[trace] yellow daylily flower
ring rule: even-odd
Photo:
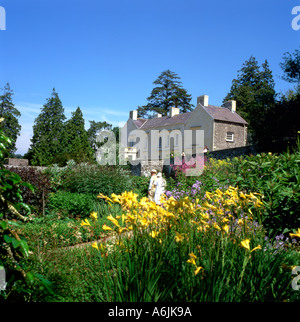
[[[108,217],[107,215],[107,219],[111,221],[112,223],[118,227],[120,227],[118,221],[113,217],[112,217],[111,213]]]
[[[195,276],[196,275],[200,272],[200,270],[204,268],[202,267],[197,267],[197,268],[194,272]]]
[[[239,244],[244,248],[250,250],[250,239],[246,239],[244,240]]]
[[[258,246],[252,249],[251,252],[256,251],[254,250],[262,249],[262,248],[259,244]]]
[[[188,263],[192,264],[196,266],[196,263],[194,258],[189,258],[191,259],[187,260],[187,264]]]
[[[80,225],[83,226],[91,226],[88,220],[89,219],[84,219],[86,220],[82,221]]]
[[[99,250],[97,242],[94,242],[92,245],[92,247],[97,249],[98,250]]]
[[[99,194],[97,197],[98,198],[104,199],[109,202],[113,202],[113,200],[106,196],[100,193]]]
[[[104,230],[114,230],[112,228],[105,224],[102,226],[103,231]]]
[[[148,234],[153,238],[157,238],[156,237],[158,234],[158,232],[154,231],[150,231],[152,232]]]
[[[98,216],[97,215],[97,211],[96,213],[95,211],[91,213],[90,216],[92,218],[96,220],[97,220]]]
[[[299,229],[295,232],[297,233],[290,233],[290,237],[292,238],[295,237],[299,237],[300,239],[300,228],[297,228]]]
[[[176,236],[174,237],[176,242],[182,242],[184,240],[184,236],[176,232]]]
[[[196,259],[197,257],[193,252],[189,254],[190,257]]]
[[[229,227],[230,229],[229,225],[225,225],[224,224],[223,229],[227,234],[229,231]]]

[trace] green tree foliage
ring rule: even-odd
[[[16,150],[16,141],[19,134],[21,130],[21,126],[18,121],[18,117],[20,117],[21,113],[15,107],[12,101],[13,92],[10,87],[9,83],[7,83],[3,90],[3,94],[0,97],[0,117],[4,119],[2,127],[5,134],[10,137],[11,141],[6,151],[8,157],[11,157]]]
[[[112,129],[112,125],[104,121],[105,122],[88,121],[90,122],[90,126],[88,130],[87,131],[88,138],[90,145],[93,149],[95,152],[100,146],[98,142],[96,142],[96,137],[98,132],[99,134],[99,131],[106,130],[110,130]]]
[[[84,126],[84,121],[82,112],[80,108],[81,107],[77,107],[76,111],[72,113],[71,118],[65,123],[63,135],[62,140],[62,145],[64,146],[64,150],[62,154],[65,158],[65,162],[71,159],[75,161],[76,163],[92,161],[93,157],[93,151],[90,145],[88,138],[88,134]]]
[[[300,81],[300,50],[296,49],[294,53],[292,53],[286,52],[283,57],[283,62],[279,64],[285,74],[281,78],[291,83],[295,83],[298,85],[298,89],[299,89]]]
[[[230,100],[236,100],[238,112],[249,124],[249,130],[250,138],[252,143],[264,143],[268,137],[265,132],[266,118],[268,111],[274,107],[276,99],[275,85],[272,73],[266,59],[260,68],[257,61],[252,55],[243,65],[243,66],[238,72],[237,78],[232,81],[231,89],[224,99],[223,102]]]
[[[63,153],[62,137],[64,125],[64,120],[66,119],[61,101],[54,88],[51,97],[47,99],[47,103],[42,108],[41,112],[35,120],[33,128],[33,136],[31,140],[32,143],[28,152],[27,155],[33,165],[45,166],[56,162],[57,156]]]
[[[190,102],[192,98],[182,86],[182,82],[180,81],[180,77],[175,73],[169,70],[167,70],[162,72],[158,78],[153,82],[156,86],[152,91],[150,96],[147,98],[148,104],[143,106],[138,106],[138,113],[140,117],[144,117],[148,116],[153,112],[159,113],[165,116],[168,114],[170,107],[174,106],[180,108],[180,112],[187,112],[191,110],[193,106]]]
[[[298,48],[293,54],[285,53],[283,56],[283,62],[279,64],[283,72],[282,80],[283,79],[292,84],[296,84],[295,89],[291,89],[281,96],[276,104],[275,109],[268,113],[268,120],[272,127],[271,136],[273,141],[278,142],[284,140],[291,143],[295,143],[299,129],[300,119],[299,107],[300,105],[300,51]]]

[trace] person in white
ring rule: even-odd
[[[148,189],[148,197],[150,201],[154,201],[155,191],[155,186],[154,184],[156,179],[156,175],[157,171],[154,169],[152,169],[151,172],[151,176]]]
[[[164,192],[165,188],[165,179],[163,178],[161,173],[158,173],[155,181],[154,184],[156,188],[155,187],[155,192],[154,199],[155,203],[159,205],[161,204],[160,200],[161,196]]]

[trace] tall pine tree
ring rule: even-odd
[[[249,124],[248,132],[250,135],[250,143],[264,143],[268,139],[264,132],[268,124],[267,121],[267,116],[268,110],[272,109],[275,104],[276,94],[274,89],[275,85],[272,73],[266,60],[260,68],[257,61],[252,55],[249,60],[244,63],[242,68],[238,72],[237,78],[232,81],[232,85],[230,91],[224,99],[223,102],[230,100],[236,100],[238,112]]]
[[[8,157],[12,157],[16,150],[16,142],[17,138],[20,133],[21,129],[21,125],[19,123],[18,119],[21,115],[21,114],[14,105],[12,101],[13,92],[10,87],[9,83],[7,83],[3,90],[3,94],[0,97],[0,117],[5,119],[2,123],[2,127],[4,132],[6,136],[10,138],[11,143],[8,147]]]
[[[64,150],[63,154],[65,155],[66,161],[71,159],[78,163],[83,162],[89,162],[93,160],[94,156],[94,152],[91,146],[88,138],[88,134],[84,126],[84,120],[82,112],[80,108],[81,107],[77,107],[76,111],[72,112],[72,116],[66,123],[64,129],[64,133],[62,143],[63,141]]]
[[[113,126],[105,121],[104,122],[88,121],[90,122],[90,126],[88,130],[87,129],[88,138],[90,145],[96,153],[97,148],[99,148],[100,144],[96,141],[97,133],[102,130],[111,130]]]
[[[31,145],[27,154],[27,156],[30,160],[31,164],[36,165],[45,166],[56,163],[56,157],[63,152],[62,137],[64,125],[64,120],[66,119],[63,106],[57,92],[56,92],[54,87],[50,98],[48,98],[46,103],[41,110],[41,112],[35,120],[33,127],[33,136],[31,140]]]
[[[147,99],[149,104],[142,106],[138,106],[138,111],[139,117],[145,117],[150,115],[154,112],[162,114],[162,116],[166,116],[168,114],[170,107],[174,106],[180,108],[180,112],[187,112],[192,110],[193,106],[190,102],[192,98],[182,86],[182,82],[180,81],[180,77],[175,73],[169,70],[167,70],[162,72],[158,78],[152,83],[157,85],[152,91],[150,96]]]

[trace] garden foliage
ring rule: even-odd
[[[163,208],[145,198],[138,200],[137,195],[131,192],[126,192],[119,195],[113,194],[109,197],[102,195],[98,196],[104,199],[110,204],[121,204],[122,211],[107,216],[109,223],[102,227],[110,236],[111,244],[95,242],[92,245],[98,253],[101,270],[101,276],[94,270],[94,277],[89,280],[90,285],[98,285],[92,290],[98,301],[263,301],[292,299],[294,295],[290,286],[292,260],[299,259],[299,255],[291,250],[287,251],[282,247],[277,247],[266,238],[263,226],[253,219],[261,212],[262,207],[261,194],[245,193],[231,186],[225,191],[218,190],[205,194],[204,200],[200,203],[199,199],[192,200],[187,197],[177,200],[173,198],[163,199]],[[91,230],[97,223],[97,214],[93,213],[90,219],[83,220],[81,225]],[[100,291],[98,284],[103,284]]]
[[[9,170],[19,175],[24,182],[28,182],[32,186],[34,190],[27,188],[29,187],[23,186],[21,188],[21,192],[24,202],[28,205],[32,207],[32,211],[38,214],[45,214],[45,207],[48,200],[48,197],[51,190],[51,185],[50,181],[49,176],[37,169],[30,167],[24,167],[20,168],[16,167],[11,167]]]
[[[4,269],[6,277],[5,284],[5,288],[0,290],[0,301],[9,300],[17,300],[22,301],[27,300],[30,295],[30,289],[33,287],[44,287],[51,291],[51,284],[40,274],[31,272],[26,265],[26,260],[29,255],[29,248],[26,240],[23,236],[18,234],[17,230],[24,225],[24,221],[28,220],[30,213],[30,208],[23,200],[21,187],[25,187],[33,191],[33,187],[28,183],[24,182],[18,174],[8,171],[4,166],[4,157],[7,145],[10,145],[10,139],[4,135],[2,129],[0,129],[0,263],[1,269]],[[20,213],[23,208],[25,215]]]

